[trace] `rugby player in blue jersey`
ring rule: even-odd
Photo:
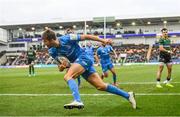
[[[113,50],[112,46],[103,44],[100,44],[102,45],[98,48],[96,53],[98,58],[100,59],[100,62],[103,73],[101,76],[102,80],[104,77],[108,77],[108,70],[110,70],[113,76],[113,84],[114,86],[118,86],[117,82],[116,73],[111,59],[110,54],[113,53],[114,53],[116,59],[117,59],[117,55],[115,51]]]
[[[70,28],[67,28],[65,34],[74,34],[73,28],[72,27],[68,27]],[[81,86],[81,80],[80,76],[77,76],[78,87],[80,88]]]
[[[86,47],[82,48],[84,49],[86,53],[92,61],[94,65],[94,48],[92,44],[90,43],[92,42],[87,42],[87,43]]]
[[[93,66],[93,62],[85,52],[79,45],[79,41],[87,40],[91,40],[100,42],[107,45],[112,43],[112,40],[108,39],[100,39],[99,37],[91,35],[87,35],[71,34],[65,35],[58,38],[56,36],[55,32],[50,29],[47,30],[42,33],[42,38],[44,43],[49,49],[49,54],[55,59],[59,58],[57,57],[59,56],[63,56],[67,58],[72,64],[65,75],[64,74],[64,79],[72,92],[72,95],[74,99],[74,101],[70,103],[64,105],[65,110],[66,109],[81,108],[85,107],[80,97],[78,86],[75,81],[75,78],[80,75],[82,75],[84,79],[99,90],[104,91],[121,96],[128,100],[131,104],[134,109],[136,108],[136,103],[133,92],[126,92],[110,84],[104,83],[100,76],[98,74]],[[64,62],[60,64],[59,63],[58,67],[60,71],[63,71],[63,69],[66,69]]]

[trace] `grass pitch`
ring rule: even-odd
[[[163,85],[163,89],[159,89],[155,87],[156,79],[157,66],[145,66],[141,65],[139,66],[131,66],[115,67],[117,72],[119,87],[127,91],[134,91],[136,94],[136,98],[138,107],[136,110],[132,109],[132,108],[128,101],[118,96],[114,95],[106,95],[109,93],[98,91],[84,80],[85,79],[81,78],[82,82],[82,88],[80,88],[80,93],[83,94],[81,97],[86,107],[82,110],[75,109],[73,110],[65,110],[63,107],[64,104],[72,101],[72,96],[66,94],[72,94],[63,79],[64,72],[60,73],[56,68],[36,68],[36,77],[28,77],[28,69],[24,68],[8,69],[0,68],[0,116],[180,116],[180,77],[180,65],[174,65],[173,68],[172,79],[173,77],[172,84],[176,87],[170,88]],[[112,75],[109,75],[109,78],[104,78],[105,82],[112,83]],[[167,71],[165,67],[162,77],[162,81],[166,80],[166,75]],[[97,67],[97,71],[101,74],[101,68]]]

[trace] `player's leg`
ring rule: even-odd
[[[109,70],[110,70],[113,76],[113,84],[114,86],[118,86],[117,81],[117,77],[115,76],[117,76],[113,65],[111,63],[109,66]]]
[[[129,92],[129,93],[118,88],[110,84],[107,84],[103,82],[103,81],[97,73],[92,73],[94,74],[89,75],[87,81],[99,90],[108,92],[114,94],[121,96],[128,100],[129,100],[129,101],[132,105],[135,110],[136,107],[136,102],[134,98],[134,96],[132,92]]]
[[[107,65],[103,65],[102,63],[101,67],[103,72],[101,76],[101,79],[104,79],[104,77],[107,78],[108,76],[108,66]]]
[[[32,70],[33,76],[35,76],[34,69],[34,65],[32,63]]]
[[[31,61],[32,60],[28,59],[29,71],[29,78],[31,75]]]
[[[78,63],[74,63],[74,65],[73,63],[67,72],[64,77],[64,79],[67,83],[69,87],[72,92],[72,93],[74,100],[72,103],[66,104],[65,103],[64,108],[69,109],[76,108],[80,108],[84,107],[83,102],[82,104],[80,96],[78,86],[76,83],[75,78],[76,78],[85,71],[84,67],[83,67],[79,64]]]
[[[121,56],[121,60],[120,63],[121,61],[121,66],[123,66],[124,60],[126,58],[122,57]]]
[[[33,76],[35,76],[34,63],[34,61],[31,62],[31,63]]]
[[[166,64],[168,72],[167,78],[165,84],[166,82],[166,86],[173,87],[175,87],[171,84],[170,83],[172,70],[172,64],[170,63],[168,63]]]
[[[172,64],[170,63],[168,63],[166,64],[168,72],[167,80],[170,81],[171,77],[172,69]]]
[[[29,76],[31,76],[31,64],[29,64]]]
[[[81,86],[81,80],[79,75],[77,78],[78,84],[79,89]]]
[[[157,73],[157,77],[156,81],[157,79],[156,87],[158,88],[162,88],[161,84],[160,86],[161,75],[164,67],[164,63],[160,62]]]

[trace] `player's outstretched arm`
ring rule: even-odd
[[[115,56],[116,59],[118,59],[117,53],[116,53],[114,49],[112,51]]]
[[[100,42],[107,45],[108,44],[112,44],[112,40],[110,39],[102,39],[97,36],[91,35],[81,35],[81,40],[91,40]]]

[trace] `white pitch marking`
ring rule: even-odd
[[[121,82],[123,83],[120,82],[119,84],[156,84],[156,82]],[[180,82],[170,82],[173,84],[180,84]],[[163,82],[162,83],[163,85]]]
[[[70,96],[73,94],[0,94],[0,96]],[[164,95],[175,96],[180,96],[180,93],[135,93],[135,95],[140,96],[164,96],[162,95],[166,96]],[[82,96],[110,96],[114,94],[112,94],[79,94]]]

